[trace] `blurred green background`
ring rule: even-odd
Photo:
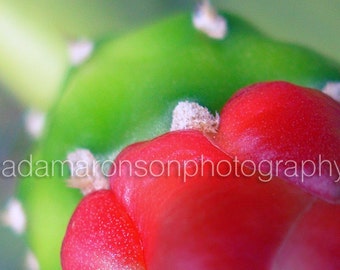
[[[8,159],[18,161],[28,155],[32,141],[26,133],[24,127],[23,114],[30,108],[46,111],[52,105],[70,65],[68,58],[68,44],[72,41],[82,39],[99,40],[107,36],[118,36],[177,12],[192,12],[197,1],[162,0],[164,1],[148,0],[141,1],[133,0],[99,0],[95,1],[75,0],[68,1],[64,0],[55,1],[49,0],[0,0],[0,168],[3,161]],[[339,17],[340,9],[340,0],[334,0],[294,0],[278,1],[260,0],[254,1],[216,0],[211,2],[219,9],[226,9],[243,16],[264,32],[278,39],[301,44],[317,51],[340,62],[340,37],[339,33],[340,23]],[[22,239],[7,228],[0,226],[0,269],[4,270],[17,269],[22,269],[25,252],[25,247]],[[0,211],[4,210],[5,205],[14,188],[15,179],[2,179],[0,174]]]
[[[161,1],[151,0],[137,1],[107,0],[87,1],[77,0],[67,1],[37,0],[33,1],[23,0],[0,0],[0,80],[23,102],[45,109],[51,104],[64,75],[67,65],[67,42],[81,37],[97,39],[105,35],[118,35],[156,20],[174,12],[192,10],[197,1],[165,0]],[[224,8],[244,16],[265,32],[280,39],[303,44],[340,61],[340,51],[338,47],[340,36],[338,32],[340,4],[340,0],[324,0],[276,1],[262,0],[254,1],[216,0],[212,3],[219,8]]]

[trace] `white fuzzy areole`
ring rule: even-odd
[[[172,116],[171,131],[180,130],[192,129],[199,130],[206,133],[216,133],[219,125],[219,115],[217,114],[214,116],[210,113],[208,109],[194,102],[184,101],[178,103],[178,104],[173,111]]]
[[[328,95],[337,101],[340,102],[340,82],[330,82],[326,84],[326,85],[322,90],[322,92]]]
[[[77,66],[81,64],[89,58],[93,52],[94,46],[93,42],[85,39],[82,40],[70,42],[68,47],[69,57],[70,61],[72,65]]]
[[[26,217],[21,203],[18,199],[14,198],[12,198],[8,201],[6,209],[1,215],[1,220],[3,224],[4,225],[10,227],[17,235],[23,234],[26,228]]]
[[[228,27],[226,19],[218,14],[209,1],[206,0],[198,5],[197,9],[193,15],[192,19],[194,27],[200,31],[201,31],[210,37],[216,39],[222,39],[226,37],[228,31]]]
[[[83,194],[85,195],[97,190],[109,189],[109,182],[103,174],[102,168],[100,163],[96,159],[90,151],[86,149],[78,149],[67,156],[67,161],[69,165],[71,173],[71,178],[67,181],[69,186],[71,187],[80,189]]]
[[[26,112],[24,122],[25,120],[25,126],[26,130],[30,136],[31,136],[35,139],[39,139],[42,135],[45,124],[46,114],[43,112],[33,109],[31,109]]]
[[[40,270],[39,262],[34,254],[31,250],[28,250],[26,254],[25,261],[25,270]]]

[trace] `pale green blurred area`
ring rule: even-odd
[[[98,0],[94,1],[76,0],[67,1],[63,0],[56,1],[48,0],[0,0],[0,162],[6,159],[19,160],[27,155],[30,140],[24,130],[23,123],[23,114],[27,108],[33,107],[43,110],[48,110],[56,97],[69,67],[68,52],[67,52],[69,41],[85,38],[95,40],[108,36],[118,37],[132,30],[154,22],[175,12],[185,11],[192,12],[197,1],[190,1],[168,0],[164,1],[148,0],[143,1],[131,0]],[[339,32],[340,24],[339,16],[340,10],[340,0],[294,0],[279,1],[259,0],[255,1],[215,0],[213,4],[220,9],[227,9],[244,17],[250,21],[265,33],[276,38],[304,45],[340,62],[340,36]],[[11,233],[10,229],[0,226],[0,270],[22,269],[25,250],[23,239]],[[0,211],[3,211],[5,203],[13,191],[13,180],[0,179]]]
[[[283,40],[304,45],[313,49],[327,56],[340,62],[340,52],[339,48],[340,36],[339,32],[340,22],[340,0],[298,0],[273,1],[265,0],[249,1],[221,0],[216,2],[225,7],[245,17],[271,36]]]

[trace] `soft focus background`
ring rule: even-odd
[[[141,1],[133,0],[98,0],[94,1],[76,0],[61,0],[57,1],[47,0],[0,0],[0,171],[5,160],[13,160],[18,162],[31,152],[33,139],[24,131],[24,116],[29,109],[45,111],[52,105],[69,67],[68,52],[68,44],[79,39],[97,40],[107,36],[118,36],[180,11],[192,12],[198,1],[162,0],[164,1],[148,0]],[[276,38],[304,45],[340,62],[340,41],[339,28],[340,0],[294,0],[278,1],[260,0],[254,1],[216,0],[211,2],[219,9],[226,9],[243,16],[263,31]],[[0,225],[0,270],[22,269],[25,247],[23,239],[16,235],[8,228]],[[15,179],[3,178],[0,173],[0,212],[4,211],[7,202],[14,190]]]

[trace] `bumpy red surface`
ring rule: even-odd
[[[218,134],[215,142],[225,151],[242,161],[249,160],[248,165],[255,165],[264,171],[271,170],[273,174],[292,182],[309,192],[325,200],[336,202],[340,202],[340,103],[319,91],[298,86],[285,82],[276,82],[260,83],[244,88],[227,102],[221,113],[221,121]]]
[[[134,225],[124,209],[120,205],[111,191],[107,190],[102,190],[89,194],[80,202],[69,223],[63,243],[61,257],[63,270],[76,270],[74,269],[89,270],[136,269],[144,269],[143,254],[139,236]]]
[[[255,269],[266,269],[298,216],[313,200],[311,196],[297,188],[279,179],[266,183],[260,181],[257,174],[233,165],[233,160],[217,148],[202,134],[196,131],[182,131],[169,133],[148,142],[133,145],[124,150],[117,158],[116,165],[128,161],[133,165],[142,160],[147,173],[140,178],[141,168],[124,166],[121,176],[117,173],[111,177],[111,187],[137,226],[143,243],[145,258],[148,269]],[[177,160],[182,165],[179,170],[168,169],[168,161]],[[164,163],[164,171],[158,162],[158,171],[151,173],[155,159]],[[184,178],[186,170],[191,177]]]

